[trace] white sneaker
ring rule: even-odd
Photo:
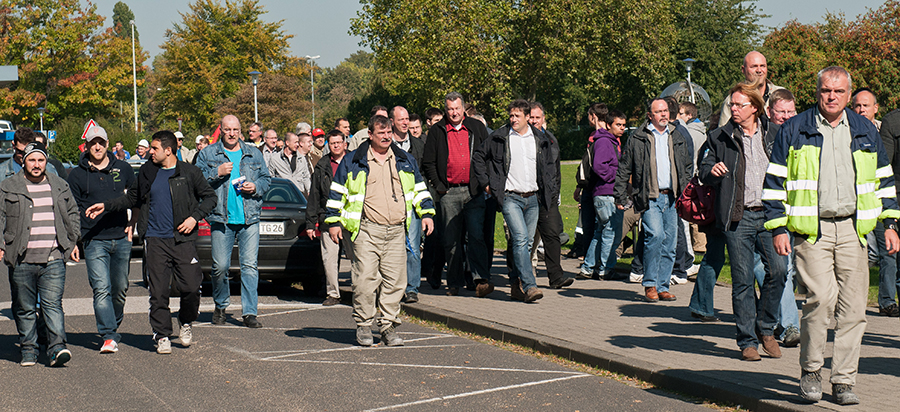
[[[118,351],[118,347],[117,342],[111,339],[106,339],[100,350],[100,353],[115,353]]]
[[[157,349],[157,354],[171,354],[172,350],[171,349],[171,343],[168,337],[164,337],[159,339],[156,343]]]
[[[192,327],[190,323],[188,324],[183,324],[180,329],[179,336],[182,345],[186,347],[190,347],[192,340]]]
[[[634,283],[641,283],[643,279],[643,275],[640,275],[632,272],[629,276],[629,282]]]
[[[700,264],[694,264],[686,271],[687,275],[695,275],[699,272],[700,266]]]
[[[685,284],[689,282],[686,278],[681,278],[677,276],[673,275],[672,275],[670,279],[670,284],[674,285]]]

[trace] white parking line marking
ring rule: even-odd
[[[357,346],[319,350],[303,351],[295,351],[292,353],[282,355],[260,358],[257,359],[267,361],[286,361],[286,358],[296,356],[347,351],[380,350],[389,349],[389,350],[412,349],[421,349],[436,348],[453,347],[476,346],[476,344],[449,344],[445,345],[411,346],[399,346],[395,347],[379,346],[375,346],[366,348]]]
[[[256,318],[260,318],[270,316],[288,314],[308,311],[317,310],[338,308],[342,306],[324,306],[319,305],[299,309],[277,312],[270,313],[264,314],[258,314]]]
[[[382,411],[402,408],[417,405],[477,395],[506,390],[532,386],[584,377],[593,376],[586,374],[580,374],[578,375],[561,377],[551,379],[501,387],[451,395],[428,399],[400,404],[371,409],[364,412]]]

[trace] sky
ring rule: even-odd
[[[299,57],[320,55],[317,64],[321,67],[334,67],[351,54],[365,48],[359,45],[360,38],[349,35],[350,19],[356,16],[361,7],[357,0],[261,0],[260,4],[269,12],[261,17],[266,21],[283,20],[283,31],[294,36],[290,41],[290,53]],[[760,21],[764,26],[776,28],[788,20],[795,19],[807,24],[821,21],[826,12],[843,12],[848,20],[854,20],[858,15],[867,12],[866,8],[878,8],[884,1],[874,0],[758,0],[756,4],[761,13],[773,16]],[[164,32],[182,20],[180,14],[190,11],[187,0],[122,0],[133,10],[142,45],[150,54],[149,65],[155,56],[161,52],[160,45],[165,41]],[[118,0],[89,0],[97,6],[97,13],[107,17],[106,26],[111,25],[112,8]]]

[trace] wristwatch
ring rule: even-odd
[[[885,230],[886,229],[894,230],[896,232],[898,232],[898,227],[895,221],[891,223],[889,223],[885,226]]]

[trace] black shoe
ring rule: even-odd
[[[846,384],[832,384],[832,395],[836,404],[843,405],[855,405],[860,403],[860,400],[858,396],[852,392],[852,385]]]
[[[226,322],[226,318],[225,309],[223,309],[215,308],[213,313],[212,320],[212,324],[219,325],[224,325]]]
[[[900,307],[897,306],[899,305],[895,303],[885,307],[879,309],[879,314],[890,317],[900,317]]]
[[[262,328],[263,326],[257,319],[257,315],[247,315],[243,316],[243,325],[249,328]]]
[[[405,297],[404,302],[408,304],[412,303],[416,303],[419,301],[417,292],[410,292],[406,294],[405,293]]]
[[[574,279],[570,277],[563,277],[554,282],[550,283],[549,287],[553,289],[560,289],[564,287],[568,287],[574,283]]]
[[[570,259],[574,259],[578,257],[576,252],[574,248],[572,249],[570,249],[570,251],[564,255],[565,257]]]
[[[691,316],[696,319],[697,319],[702,322],[716,322],[720,321],[720,319],[714,316],[706,316],[695,312],[691,312]]]
[[[321,304],[324,306],[332,306],[336,305],[340,303],[340,299],[330,296],[326,298],[326,300]]]

